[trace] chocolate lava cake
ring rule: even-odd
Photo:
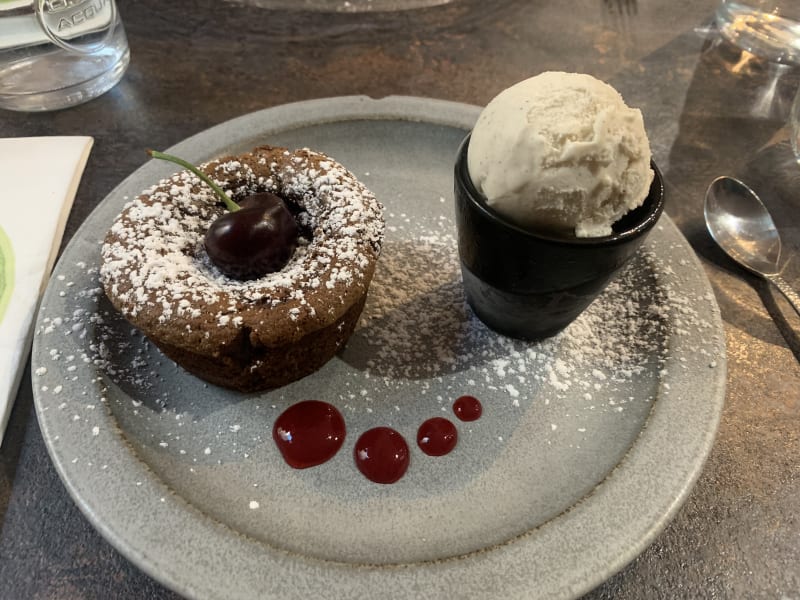
[[[224,275],[210,260],[203,243],[206,230],[226,209],[208,185],[189,171],[181,171],[151,187],[127,204],[110,229],[102,247],[101,279],[106,293],[115,307],[169,357],[198,377],[221,386],[247,392],[276,388],[318,370],[343,346],[358,322],[382,244],[384,225],[381,205],[356,177],[333,159],[313,151],[261,146],[246,154],[222,157],[200,167],[235,200],[268,190],[283,199],[295,218],[301,236],[288,263],[280,270],[244,282]]]

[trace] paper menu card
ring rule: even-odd
[[[93,141],[92,137],[65,137],[0,138],[0,180],[3,190],[0,202],[0,445],[30,349],[33,335],[33,323],[40,298],[45,288],[59,248],[65,226]]]

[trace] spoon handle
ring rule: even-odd
[[[779,274],[775,274],[766,276],[781,292],[799,315],[800,315],[800,296]]]

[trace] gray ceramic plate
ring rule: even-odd
[[[174,590],[195,598],[417,597],[422,594],[434,597],[567,598],[584,593],[624,566],[655,538],[686,497],[710,449],[724,400],[725,360],[721,322],[711,289],[693,252],[666,215],[628,271],[563,334],[541,345],[515,342],[489,332],[464,305],[455,246],[451,194],[453,161],[457,146],[478,115],[477,107],[424,99],[348,97],[292,104],[247,115],[192,137],[170,150],[194,162],[264,143],[313,147],[338,159],[370,186],[386,206],[387,238],[362,321],[345,351],[314,375],[272,393],[244,396],[206,385],[166,359],[114,312],[98,287],[99,242],[127,199],[174,170],[170,164],[151,161],[119,185],[87,220],[63,254],[42,302],[33,354],[33,382],[38,416],[51,456],[70,493],[92,524],[133,563]],[[301,399],[321,399],[336,405],[345,416],[349,433],[343,449],[329,463],[306,470],[292,470],[282,460],[270,437],[273,422],[283,409]],[[410,441],[412,456],[407,476],[392,486],[369,483],[354,466],[351,448],[360,433],[378,425],[393,426]],[[448,416],[459,428],[459,446],[445,458],[426,457],[414,443],[418,426],[431,416]],[[481,420],[464,424],[453,417],[451,403],[463,393],[479,397],[485,409]]]

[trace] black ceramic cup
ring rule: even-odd
[[[476,315],[489,327],[507,336],[529,340],[543,339],[559,333],[585,310],[636,252],[663,212],[664,193],[662,176],[655,164],[651,163],[655,176],[643,205],[627,214],[615,224],[611,236],[586,238],[529,231],[512,223],[489,206],[484,196],[475,189],[468,171],[467,154],[470,136],[466,136],[459,150],[455,166],[455,200],[458,246],[466,298]]]

